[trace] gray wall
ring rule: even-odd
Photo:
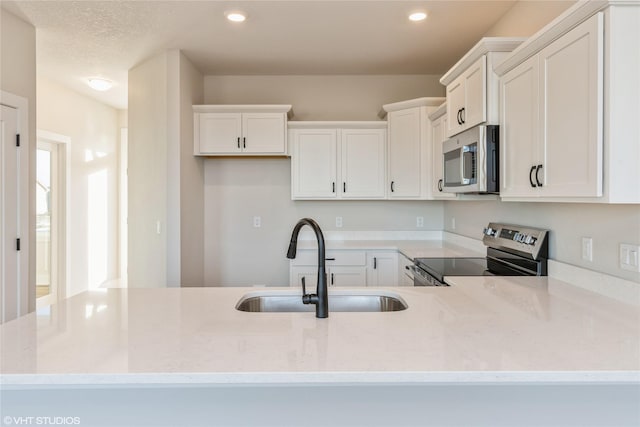
[[[288,286],[288,261],[285,256],[291,231],[297,220],[303,217],[314,217],[325,231],[335,229],[335,216],[343,217],[343,230],[415,230],[416,216],[424,216],[425,222],[423,230],[441,230],[443,225],[443,207],[440,201],[291,201],[290,196],[290,159],[279,158],[221,159],[206,159],[205,177],[205,286],[247,285],[260,284],[279,286]],[[258,229],[253,227],[253,216],[261,216],[262,226]]]
[[[480,238],[482,228],[490,221],[496,221],[526,225],[548,229],[552,231],[550,238],[550,255],[552,259],[634,281],[640,282],[640,274],[622,270],[618,266],[618,247],[620,243],[640,244],[640,205],[609,205],[593,204],[502,202],[498,201],[472,202],[446,201],[445,206],[445,230],[471,237]],[[582,261],[581,243],[582,237],[591,237],[593,241],[593,262]],[[452,218],[455,218],[456,228],[452,228]]]

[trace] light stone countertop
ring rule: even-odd
[[[448,277],[451,287],[330,289],[330,294],[341,292],[384,292],[400,296],[410,307],[405,311],[381,313],[330,313],[329,319],[316,319],[313,313],[248,313],[235,310],[236,303],[245,293],[268,292],[294,293],[296,289],[218,288],[113,289],[85,292],[60,303],[0,326],[1,360],[0,383],[3,387],[156,384],[302,384],[517,383],[640,383],[640,309],[547,277]]]

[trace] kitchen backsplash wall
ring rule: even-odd
[[[492,201],[471,201],[467,202],[447,201],[444,208],[445,230],[451,232],[478,239],[482,237],[482,230],[489,221],[496,221],[537,227],[551,230],[550,241],[550,257],[558,261],[601,272],[633,281],[640,282],[640,274],[623,270],[618,267],[619,243],[640,244],[640,208],[636,205],[612,205],[557,203],[523,203]],[[589,237],[593,239],[593,262],[582,260],[582,237]],[[455,219],[455,230],[451,225]]]
[[[287,286],[289,279],[289,263],[285,256],[293,226],[301,217],[311,217],[317,220],[324,231],[335,230],[335,216],[342,216],[343,222],[342,230],[443,230],[443,202],[432,201],[291,201],[290,196],[290,160],[282,158],[266,159],[207,159],[205,170],[205,286],[222,285],[222,286],[260,284],[276,286]],[[416,216],[424,216],[424,228],[416,228]],[[253,222],[255,216],[260,216],[261,228],[254,228]]]

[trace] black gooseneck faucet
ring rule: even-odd
[[[329,313],[328,308],[328,300],[327,279],[325,269],[325,246],[323,234],[318,224],[313,219],[307,218],[302,218],[295,226],[293,230],[289,247],[287,253],[287,258],[292,259],[296,258],[298,234],[301,228],[305,225],[310,226],[315,233],[318,245],[318,269],[316,294],[307,294],[304,279],[302,281],[303,293],[302,300],[304,304],[316,304],[316,318],[327,318]]]

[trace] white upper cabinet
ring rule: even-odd
[[[447,135],[454,135],[462,131],[478,124],[486,121],[486,55],[483,55],[468,69],[453,82],[447,86],[447,104],[452,106],[448,108],[447,115]]]
[[[286,141],[287,115],[291,110],[291,105],[194,105],[194,154],[206,156],[231,155],[286,155],[287,150]]]
[[[390,175],[389,192],[390,198],[419,198],[421,194],[421,125],[420,121],[421,117],[420,107],[416,107],[405,110],[392,112],[388,114],[389,131],[389,169]]]
[[[337,197],[337,133],[337,129],[296,129],[291,132],[292,156],[292,199],[304,198],[319,199],[333,199]]]
[[[450,70],[439,81],[446,86],[447,120],[446,137],[451,137],[465,130],[482,123],[497,124],[499,108],[498,99],[498,80],[493,70],[494,65],[526,39],[520,38],[501,38],[494,37],[482,39]]]
[[[501,102],[501,150],[501,196],[504,200],[633,203],[640,203],[640,143],[638,121],[640,115],[637,88],[640,71],[640,51],[636,42],[640,39],[640,5],[618,5],[606,2],[584,2],[569,9],[501,63],[496,70],[500,74]],[[628,96],[634,86],[637,94]]]
[[[443,184],[444,180],[443,173],[443,143],[445,140],[446,129],[447,125],[446,104],[443,104],[428,116],[431,121],[431,125],[432,161],[432,178],[431,182],[432,188],[431,192],[434,199],[456,199],[458,194],[447,192],[443,192]]]
[[[432,141],[431,122],[427,116],[444,102],[444,98],[423,98],[383,105],[383,111],[387,112],[388,132],[388,175],[387,193],[389,199],[432,199],[431,183],[433,178],[432,173]]]
[[[386,143],[386,129],[341,129],[341,136],[341,186],[341,198],[360,198],[379,199],[385,197]]]
[[[292,174],[292,199],[383,199],[386,195],[385,187],[386,177],[386,122],[290,122],[289,138],[291,142]]]

